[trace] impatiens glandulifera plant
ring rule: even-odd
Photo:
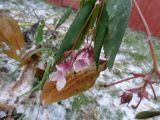
[[[32,93],[38,90],[42,89],[41,94],[41,101],[43,105],[48,105],[54,102],[57,102],[77,94],[88,89],[93,86],[100,72],[107,68],[111,70],[113,66],[115,58],[117,54],[127,27],[128,23],[128,18],[130,14],[131,10],[131,2],[134,3],[143,22],[147,32],[147,38],[153,61],[153,66],[152,70],[147,73],[132,73],[132,77],[128,78],[106,86],[109,87],[117,84],[123,82],[137,78],[142,78],[144,83],[140,86],[135,88],[131,88],[127,90],[120,96],[122,104],[127,103],[129,104],[132,99],[133,94],[137,94],[140,99],[137,105],[132,107],[137,108],[144,97],[148,99],[148,93],[146,89],[147,85],[149,85],[153,92],[154,97],[156,100],[156,93],[152,85],[158,82],[152,80],[153,75],[156,75],[159,80],[160,78],[160,72],[158,68],[156,55],[152,41],[150,40],[151,36],[150,30],[144,17],[138,5],[135,0],[81,0],[81,7],[66,34],[59,48],[56,52],[52,52],[52,54],[45,65],[45,71],[42,71],[43,75],[39,78],[41,79],[37,85],[30,91]],[[23,56],[17,56],[16,51],[24,47],[24,41],[20,31],[14,21],[10,21],[10,17],[6,16],[4,17],[8,19],[7,22],[0,18],[0,47],[6,47],[6,44],[12,48],[4,52],[11,57],[20,61],[22,65],[27,65],[29,66],[33,64],[33,68],[34,74],[32,75],[32,79],[37,69],[37,65],[41,56],[42,55],[38,54],[44,48],[40,48],[43,41],[43,30],[45,26],[45,21],[41,21],[37,28],[35,41],[38,47],[34,50],[28,52]],[[69,8],[57,24],[56,29],[65,21],[72,12],[70,8]],[[101,60],[100,57],[103,48],[106,60]],[[8,34],[6,30],[11,30],[11,37],[8,38]],[[29,69],[26,69],[26,72],[23,72],[23,74],[28,73]],[[14,28],[17,32],[13,34]],[[6,15],[1,13],[0,13],[0,16]],[[32,62],[36,60],[36,63]],[[9,25],[8,27],[5,26]]]
[[[63,41],[60,46],[60,47],[56,53],[53,58],[54,60],[54,66],[56,67],[56,71],[50,74],[49,78],[44,85],[41,96],[41,100],[44,105],[66,98],[88,89],[92,86],[98,76],[100,71],[104,70],[104,63],[106,64],[105,66],[110,70],[113,66],[114,60],[118,51],[128,23],[128,18],[130,13],[131,7],[131,0],[122,0],[118,1],[114,0],[88,0],[83,2],[84,3],[78,12],[70,27],[65,36]],[[100,60],[100,54],[103,47],[106,58],[106,62]],[[60,21],[65,21],[69,15],[67,11],[66,14],[68,15],[64,15]],[[88,78],[78,75],[84,72],[84,76],[88,76]],[[96,71],[94,75],[89,73],[91,71]],[[88,79],[93,82],[88,83]],[[53,85],[57,89],[53,89]],[[76,80],[81,82],[76,83]],[[83,71],[89,71],[86,73]],[[68,87],[72,87],[69,89],[68,91]],[[83,48],[80,46],[84,46]],[[77,49],[80,48],[80,50]],[[72,76],[72,78],[69,77]]]
[[[67,57],[66,61],[63,62],[57,65],[56,66],[57,70],[51,74],[50,74],[49,78],[50,79],[45,82],[41,95],[41,101],[44,106],[48,105],[48,104],[62,100],[77,94],[86,90],[93,86],[100,72],[106,69],[106,66],[105,61],[101,60],[100,60],[99,64],[99,68],[97,71],[93,58],[93,48],[89,46],[82,49],[78,52],[72,52],[72,54],[71,55]]]

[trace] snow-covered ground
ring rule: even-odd
[[[101,73],[94,86],[89,90],[81,94],[51,105],[46,108],[41,107],[39,104],[39,96],[38,92],[37,95],[32,102],[30,100],[28,103],[20,105],[17,109],[17,112],[25,114],[24,120],[60,120],[135,120],[135,114],[141,111],[146,110],[156,110],[160,109],[159,101],[157,102],[153,100],[151,95],[151,100],[144,99],[140,105],[136,110],[130,106],[137,103],[137,96],[135,96],[129,105],[120,105],[120,96],[127,88],[132,88],[140,83],[140,80],[133,81],[119,84],[108,88],[100,87],[99,84],[109,83],[123,79],[128,77],[130,72],[143,72],[149,70],[151,67],[151,59],[144,35],[140,33],[134,32],[128,29],[119,53],[116,58],[116,62],[112,71],[106,70]],[[17,20],[21,27],[25,24],[29,24],[36,23],[38,20],[34,13],[35,12],[40,18],[45,20],[47,25],[51,29],[53,29],[56,22],[60,17],[63,13],[65,9],[55,7],[38,0],[0,0],[0,9],[4,9]],[[7,86],[13,82],[16,76],[9,76],[16,68],[17,64],[15,61],[11,60],[2,54],[0,54],[0,68],[5,67],[7,71],[0,72],[0,83],[1,87],[0,96],[0,102],[7,98],[7,91],[5,91],[5,85]],[[60,32],[58,38],[61,40],[66,32],[74,17],[75,13],[57,30]],[[157,53],[160,52],[159,42],[156,42]],[[160,85],[156,85],[158,86],[154,86],[157,91],[160,91]],[[156,117],[148,120],[159,120],[160,117]],[[12,82],[5,82],[4,84],[5,79]],[[151,93],[150,88],[147,92]],[[157,92],[157,93],[160,97],[160,93]],[[0,117],[2,115],[0,112]]]

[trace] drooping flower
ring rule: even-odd
[[[75,72],[78,72],[87,68],[93,64],[93,52],[92,48],[87,48],[89,49],[82,49],[81,53],[78,55],[74,63],[73,64],[73,68]]]
[[[53,81],[57,81],[56,86],[57,90],[59,90],[59,91],[63,89],[66,84],[66,75],[70,70],[71,72],[72,68],[73,60],[69,60],[69,61],[62,63],[58,65],[56,65],[57,71],[52,73],[49,77],[50,80]]]
[[[78,72],[86,68],[87,68],[88,65],[87,64],[84,60],[80,59],[78,60],[76,60],[73,65],[73,68],[75,72]]]
[[[120,96],[121,98],[121,104],[129,103],[127,104],[129,104],[132,99],[133,95],[133,93],[131,92],[125,92]]]
[[[52,81],[56,81],[56,86],[57,90],[61,90],[65,87],[66,83],[66,75],[70,72],[74,72],[72,71],[78,72],[82,70],[86,69],[91,66],[92,66],[94,62],[93,57],[93,48],[91,47],[86,47],[88,48],[84,48],[77,53],[78,52],[72,51],[71,52],[73,53],[65,53],[66,57],[67,55],[69,59],[66,59],[66,61],[61,63],[61,64],[56,65],[56,70],[57,68],[56,72],[53,72],[49,77],[50,80]],[[68,56],[69,55],[71,56]]]

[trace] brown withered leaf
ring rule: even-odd
[[[57,102],[64,99],[68,98],[86,90],[92,87],[94,84],[96,80],[99,75],[99,73],[105,69],[107,64],[103,63],[101,64],[100,65],[98,72],[95,67],[81,71],[77,73],[71,73],[67,75],[67,82],[65,87],[60,91],[59,92],[56,88],[56,81],[52,81],[48,80],[46,81],[43,87],[43,89],[41,93],[41,103],[45,106],[52,103]]]
[[[25,43],[23,35],[16,21],[17,20],[15,20],[10,16],[6,13],[4,11],[0,10],[0,46],[3,50],[5,54],[6,54],[10,57],[15,59],[18,60],[20,59],[20,57],[19,53],[21,49],[25,47]]]
[[[18,97],[32,89],[33,83],[37,68],[38,61],[34,60],[35,61],[32,61],[29,63],[23,66],[21,71],[19,77],[18,77],[16,82],[13,86],[10,93],[11,93],[11,96],[16,97]]]

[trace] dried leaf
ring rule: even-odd
[[[56,29],[65,22],[72,12],[72,8],[71,7],[67,8],[67,9],[64,13],[60,20],[59,21],[56,26]]]
[[[88,89],[92,87],[94,84],[96,80],[99,75],[99,73],[105,69],[106,67],[105,63],[103,62],[100,66],[98,71],[97,72],[95,65],[93,68],[87,69],[83,71],[81,71],[77,73],[71,73],[67,75],[67,83],[65,87],[60,91],[59,92],[56,88],[56,83],[55,81],[51,81],[47,80],[44,85],[43,88],[41,95],[41,101],[43,105],[47,105],[53,103],[53,102],[57,102],[59,101],[75,95]]]
[[[1,9],[0,14],[0,46],[4,51],[4,53],[8,55],[8,56],[17,60],[21,59],[20,58],[20,54],[19,56],[20,51],[20,49],[21,51],[23,47],[24,49],[25,43],[22,32],[21,31],[16,21],[10,16],[3,11]]]
[[[36,61],[31,61],[31,62],[27,64],[22,67],[22,71],[20,73],[19,77],[18,77],[16,82],[12,88],[11,95],[15,97],[17,97],[29,91],[29,89],[30,91],[33,85],[33,82],[36,72],[38,62]]]
[[[5,103],[1,103],[0,101],[0,111],[6,111],[4,112],[13,111],[15,109],[14,106],[9,105]]]

